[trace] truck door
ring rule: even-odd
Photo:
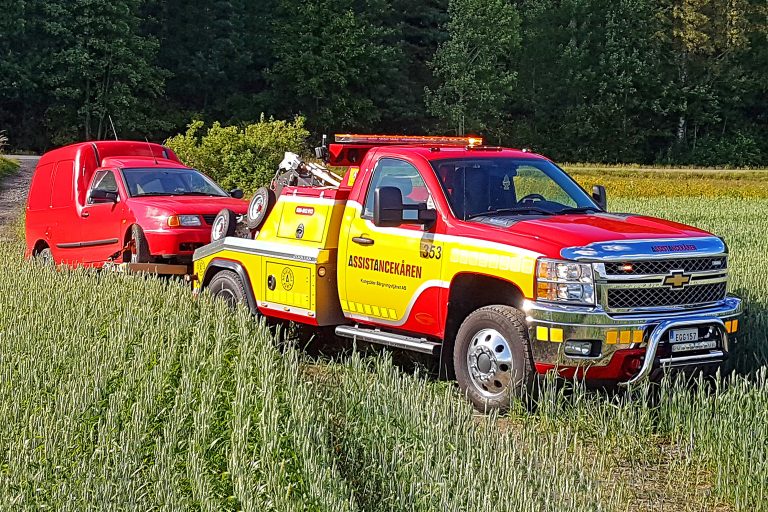
[[[120,195],[115,174],[112,170],[101,170],[94,173],[86,200],[86,205],[81,211],[81,243],[83,248],[84,260],[89,263],[106,261],[113,254],[122,248],[123,244],[122,230],[123,230],[122,220],[124,208]],[[106,192],[114,195],[115,200],[95,197],[94,191]]]
[[[413,164],[397,158],[383,157],[376,162],[362,208],[349,222],[346,240],[347,246],[345,268],[340,261],[339,273],[345,273],[342,306],[347,316],[371,323],[389,325],[413,332],[435,334],[440,325],[438,296],[440,289],[442,247],[423,224],[403,224],[398,227],[378,227],[373,224],[374,189],[384,186],[400,188],[404,204],[432,204],[424,179]],[[416,211],[404,211],[405,218],[418,215]]]

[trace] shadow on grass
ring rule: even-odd
[[[735,340],[731,347],[731,356],[723,367],[724,373],[734,372],[739,375],[753,375],[761,368],[768,365],[768,309],[767,298],[757,296],[756,290],[740,289],[734,292],[744,299],[744,314],[740,322],[740,327]]]

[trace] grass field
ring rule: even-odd
[[[0,156],[0,179],[1,179],[15,172],[18,168],[18,164],[14,161],[7,158]]]
[[[768,371],[762,367],[768,360],[768,272],[764,271],[768,246],[768,199],[735,199],[718,182],[705,197],[661,197],[651,188],[634,189],[632,199],[608,185],[611,210],[649,213],[691,223],[725,236],[732,252],[732,289],[749,300],[744,330],[732,364],[738,371],[716,385],[666,382],[660,389],[610,395],[586,391],[579,386],[547,387],[536,411],[516,410],[504,418],[476,416],[451,383],[439,382],[412,367],[393,364],[389,358],[344,357],[318,362],[288,344],[278,349],[269,331],[251,321],[244,310],[235,315],[205,297],[193,298],[184,287],[168,281],[83,271],[57,271],[21,261],[19,243],[0,244],[0,356],[0,490],[0,510],[196,510],[429,511],[512,510],[517,511],[768,510]],[[605,173],[585,177],[606,183]],[[686,182],[669,177],[669,186]]]

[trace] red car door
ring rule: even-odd
[[[124,203],[125,197],[122,197],[115,172],[111,170],[100,170],[95,172],[88,190],[85,207],[81,211],[81,244],[84,262],[97,264],[105,261],[123,248],[123,221],[125,209]]]

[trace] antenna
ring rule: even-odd
[[[108,118],[112,127],[114,136],[115,136],[115,140],[119,140],[117,133],[116,134],[115,126],[111,117],[111,115],[108,115]]]
[[[150,144],[146,136],[145,135],[145,140],[148,146],[150,153],[151,156],[153,157],[155,165],[159,165],[159,164]]]

